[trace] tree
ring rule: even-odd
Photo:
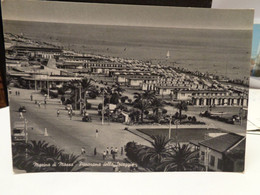
[[[144,100],[140,100],[136,102],[134,102],[134,108],[136,108],[140,110],[141,114],[141,121],[143,124],[144,112],[144,111],[149,109],[151,106],[151,105],[148,101]]]
[[[151,104],[154,114],[155,112],[155,114],[158,119],[159,114],[159,110],[161,110],[164,106],[162,100],[155,98],[153,98],[152,102],[151,100]]]
[[[68,90],[69,88],[71,91],[70,95],[71,94],[70,98],[73,102],[74,99],[74,105],[75,109],[77,108],[78,94],[78,89],[79,91],[78,87],[79,83],[78,80],[72,80],[65,86],[65,90],[64,91]]]
[[[117,93],[120,97],[122,94],[125,90],[126,89],[121,88],[119,83],[116,83],[116,85],[113,85],[113,89],[114,93]]]
[[[143,122],[143,119],[144,111],[150,109],[151,107],[151,102],[155,97],[155,92],[153,91],[145,91],[145,92],[141,94],[142,93],[134,93],[134,97],[135,99],[133,104],[134,108],[138,108],[140,110],[141,114],[141,122]]]
[[[155,92],[153,91],[145,91],[145,92],[141,94],[142,93],[134,93],[134,95],[135,101],[146,100],[150,102],[155,98]]]
[[[62,150],[53,145],[49,145],[46,141],[33,141],[33,140],[26,144],[24,143],[15,143],[12,149],[13,155],[13,166],[19,169],[24,170],[27,172],[45,172],[68,171],[81,171],[87,167],[79,167],[79,163],[81,159],[77,156],[73,154],[67,154]],[[36,163],[40,164],[43,163],[49,165],[51,166],[35,166]]]
[[[170,171],[193,171],[198,170],[199,162],[198,157],[198,150],[192,151],[192,148],[187,144],[183,144],[182,146],[179,144],[175,145],[177,146],[171,148],[171,152],[170,155],[165,158],[157,168],[157,170]]]
[[[93,80],[85,77],[81,80],[71,80],[67,86],[66,85],[66,89],[71,89],[71,99],[73,99],[75,103],[75,110],[77,107],[77,105],[80,98],[81,97],[83,96],[84,100],[84,104],[85,106],[87,101],[86,96],[86,95],[89,91],[90,92],[96,93],[97,89],[96,88],[92,83]],[[81,95],[80,92],[80,88],[81,90]]]
[[[170,155],[167,147],[168,143],[172,140],[166,138],[165,136],[158,135],[156,136],[151,136],[153,140],[154,141],[149,141],[152,146],[152,147],[141,148],[138,152],[138,156],[140,157],[142,161],[146,161],[148,160],[151,167],[155,167],[159,165],[162,161],[164,159]]]
[[[85,77],[84,79],[83,77],[83,79],[79,81],[79,83],[81,86],[82,87],[81,96],[82,98],[82,94],[84,99],[84,103],[85,105],[87,101],[86,96],[87,93],[90,92],[96,93],[97,90],[95,86],[94,86],[92,82],[94,81],[91,79],[89,79]]]
[[[182,101],[176,105],[176,107],[179,111],[179,119],[181,123],[182,113],[183,110],[186,111],[188,110],[187,103],[185,101]]]

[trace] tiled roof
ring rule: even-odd
[[[223,153],[221,152],[225,152],[237,143],[242,139],[243,139],[243,136],[238,135],[233,133],[230,133],[223,135],[207,140],[200,142],[200,145],[207,147],[211,149]]]

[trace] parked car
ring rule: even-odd
[[[12,130],[12,141],[15,142],[25,142],[26,140],[25,127],[26,129],[24,122],[17,121],[19,122],[15,122],[14,125],[13,129]]]
[[[83,122],[91,122],[92,120],[90,116],[83,116],[82,119]]]

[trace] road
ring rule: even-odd
[[[84,157],[86,162],[99,162],[103,160],[101,155],[107,147],[117,147],[120,154],[121,148],[125,146],[127,142],[132,141],[147,145],[149,143],[141,138],[127,131],[123,130],[125,126],[123,124],[113,123],[102,125],[100,120],[93,120],[93,122],[82,122],[81,117],[79,116],[73,116],[71,121],[68,116],[67,112],[57,99],[55,100],[48,100],[45,108],[43,104],[39,107],[34,101],[30,101],[30,94],[34,92],[33,90],[15,89],[10,97],[10,111],[12,120],[11,124],[20,119],[18,110],[20,106],[26,106],[27,112],[23,115],[28,121],[28,140],[44,140],[51,144],[54,144],[68,153],[80,154],[82,147],[86,148],[86,154]],[[33,96],[34,100],[43,101],[44,97],[39,93],[34,93]],[[118,160],[122,161],[126,157],[123,155],[118,155]],[[16,90],[20,90],[20,96],[16,96],[14,92]],[[48,136],[44,136],[44,129],[47,128]],[[56,113],[57,109],[60,109],[60,115],[58,118]],[[94,157],[94,148],[96,148],[98,155]],[[99,132],[96,138],[96,128]],[[111,158],[107,160],[112,160]]]

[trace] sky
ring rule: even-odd
[[[164,27],[192,28],[227,29],[243,29],[247,30],[252,28],[253,22],[253,10],[227,10],[192,8],[159,7],[153,6],[116,5],[104,4],[72,3],[55,2],[35,1],[13,0],[5,0],[2,4],[3,19],[16,20],[37,21],[71,23],[89,24],[118,25]]]
[[[256,24],[254,25],[253,38],[252,53],[252,58],[255,58],[258,53],[260,53],[260,24]]]
[[[255,23],[259,23],[260,25],[260,1],[258,0],[213,0],[212,3],[212,8],[224,8],[235,9],[239,9],[243,8],[245,9],[250,8],[254,8],[255,10]]]

